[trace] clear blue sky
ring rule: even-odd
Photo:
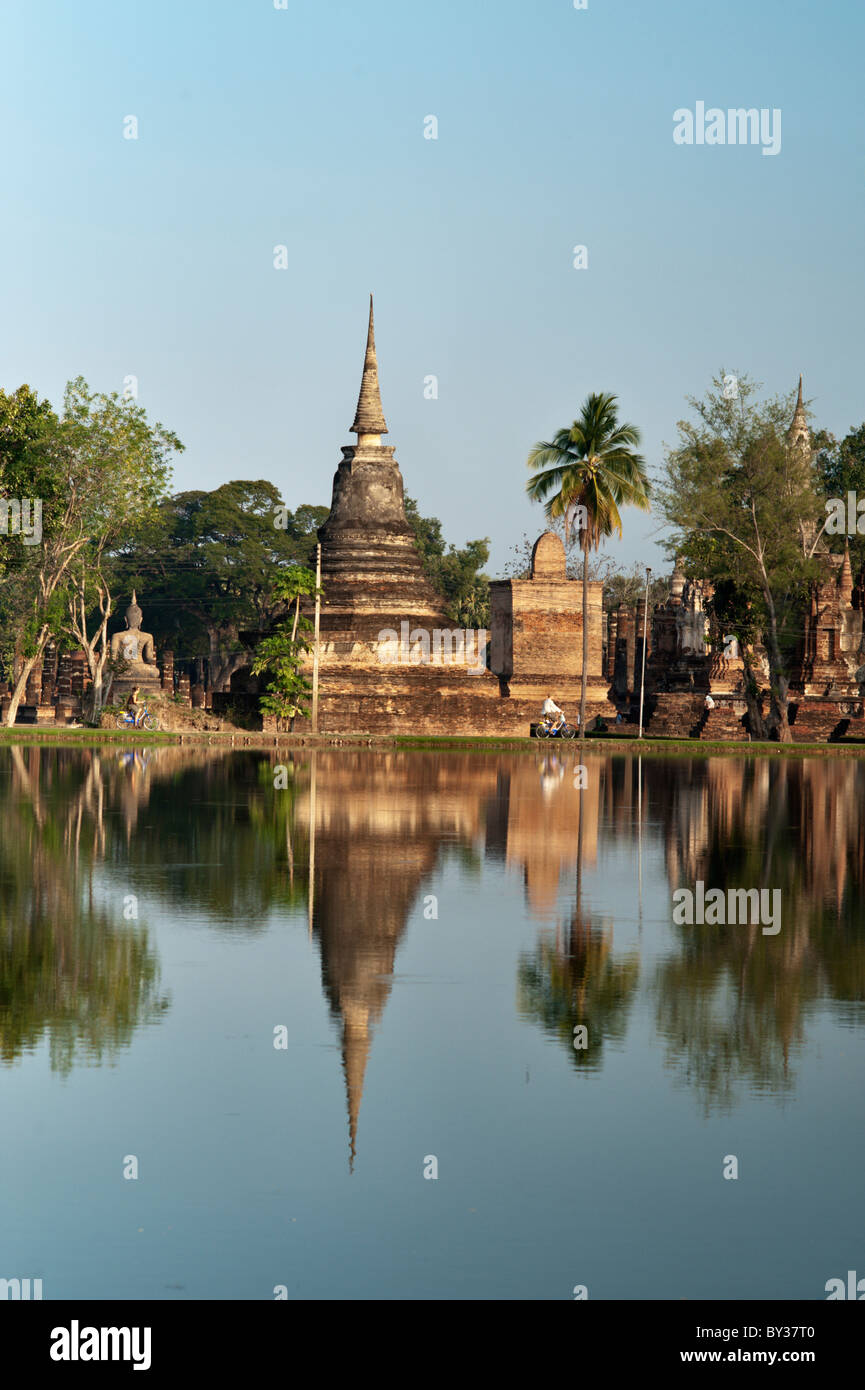
[[[858,0],[734,0],[712,7],[689,0],[594,0],[581,12],[568,0],[314,0],[293,0],[281,11],[269,0],[3,0],[0,111],[4,213],[0,226],[0,386],[28,383],[57,402],[66,379],[81,372],[97,390],[121,389],[127,373],[139,377],[141,402],[185,441],[175,486],[208,488],[235,477],[272,478],[289,504],[328,503],[341,444],[348,444],[363,356],[367,295],[374,289],[383,404],[407,488],[454,542],[489,534],[494,574],[523,533],[543,530],[542,512],[524,497],[527,449],[572,419],[589,390],[614,390],[655,469],[691,394],[701,394],[718,367],[751,373],[771,391],[792,389],[801,370],[819,423],[839,434],[863,420],[863,231],[865,147],[861,85],[865,8]],[[758,147],[677,147],[672,140],[674,110],[696,104],[782,109],[782,152],[767,158]],[[659,564],[654,521],[628,512],[617,558]],[[289,246],[289,270],[273,269],[274,245]],[[572,268],[573,245],[588,246],[589,269]],[[423,377],[439,376],[439,400],[424,400]],[[139,140],[123,139],[124,116],[138,116]],[[438,118],[439,140],[423,139],[424,116]]]

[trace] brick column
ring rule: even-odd
[[[70,662],[69,654],[61,654],[59,661],[55,692],[58,704],[70,705],[72,696],[72,688]]]
[[[638,605],[635,628],[633,688],[636,697],[639,697],[642,682],[643,662],[643,647],[646,642],[646,662],[647,666],[651,648],[651,638],[646,638],[644,614],[644,605]]]
[[[634,610],[628,605],[620,605],[618,612],[618,623],[615,672],[615,690],[617,695],[622,696],[633,692],[634,686],[635,622]]]
[[[43,662],[37,661],[31,671],[26,684],[24,701],[27,705],[38,706],[41,698]]]
[[[614,681],[617,636],[618,630],[618,610],[611,610],[607,616],[607,658],[605,676],[610,683]]]

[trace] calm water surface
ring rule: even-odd
[[[825,1298],[825,1281],[865,1267],[863,1080],[865,1073],[865,764],[851,760],[587,758],[588,787],[574,787],[575,756],[309,752],[277,774],[275,754],[174,748],[69,750],[17,746],[0,748],[0,1278],[42,1278],[44,1298],[271,1299],[282,1284],[291,1298],[571,1298],[578,1284],[593,1298]],[[672,893],[699,880],[708,886],[781,889],[782,927],[673,925]],[[728,1155],[738,1159],[738,1180],[722,1177]],[[588,1047],[574,1049],[577,1026],[588,1028]]]

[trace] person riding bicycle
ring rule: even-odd
[[[556,705],[550,695],[543,703],[542,710],[542,714],[544,721],[552,731],[560,729],[565,723],[564,714],[560,707]]]
[[[140,691],[140,687],[135,687],[130,694],[127,701],[127,712],[133,716],[134,727],[138,727],[139,722],[143,711],[143,706],[138,698]]]

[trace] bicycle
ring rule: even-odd
[[[544,721],[536,725],[535,736],[540,739],[553,738],[558,738],[569,740],[577,737],[577,729],[570,725],[566,721],[554,726],[553,716],[545,716]]]
[[[117,729],[138,728],[143,728],[148,731],[158,730],[159,722],[157,718],[149,713],[146,707],[143,707],[140,716],[128,710],[122,712],[116,716],[116,725]]]

